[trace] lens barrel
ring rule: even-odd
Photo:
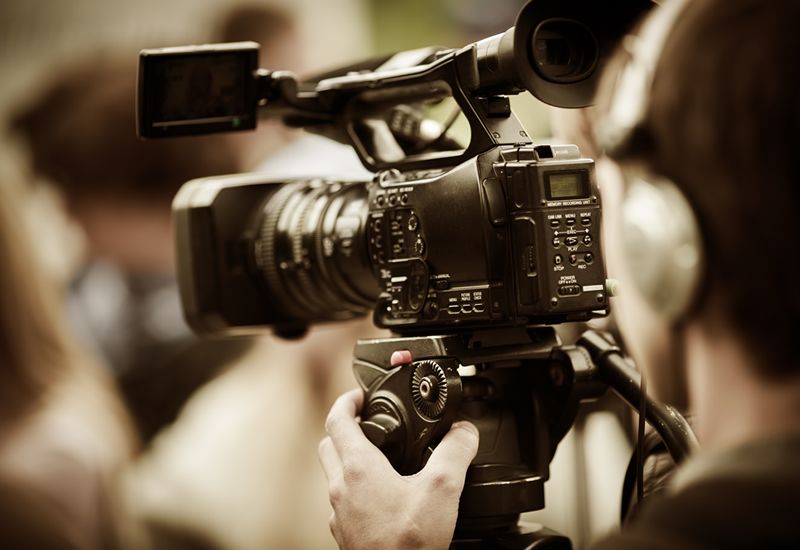
[[[367,255],[366,236],[366,221],[368,213],[368,193],[364,182],[331,182],[320,180],[290,182],[284,185],[265,202],[257,222],[254,252],[256,265],[260,270],[270,298],[281,311],[282,317],[308,323],[324,320],[343,320],[363,315],[373,309],[379,290]]]

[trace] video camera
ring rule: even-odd
[[[592,162],[574,145],[534,144],[511,109],[508,96],[528,91],[549,105],[570,109],[590,105],[602,66],[622,36],[651,4],[650,0],[530,0],[510,30],[459,49],[424,48],[358,63],[300,83],[292,73],[257,68],[258,44],[240,43],[145,50],[141,53],[138,127],[141,137],[158,138],[255,128],[258,112],[351,145],[373,179],[349,182],[332,173],[329,178],[271,181],[258,174],[204,178],[186,183],[174,200],[178,277],[186,316],[193,329],[206,333],[269,326],[284,337],[301,336],[310,323],[348,319],[372,311],[376,325],[393,330],[394,338],[358,341],[353,370],[366,395],[361,427],[401,474],[417,472],[456,418],[470,419],[481,432],[481,447],[469,471],[460,504],[457,538],[463,541],[513,535],[518,542],[545,539],[557,546],[564,537],[517,529],[518,513],[544,507],[543,486],[556,446],[572,424],[579,402],[613,387],[631,402],[637,399],[629,384],[637,377],[623,360],[604,375],[592,359],[621,357],[614,346],[588,335],[579,346],[562,346],[550,325],[606,315],[609,295],[600,242],[601,205]],[[649,414],[662,417],[659,432],[687,433],[673,413],[652,404]],[[393,368],[388,357],[397,349],[410,349],[416,361]],[[458,139],[458,116],[468,130],[468,140]],[[440,123],[432,114],[454,105]]]
[[[373,310],[376,325],[404,334],[427,334],[457,330],[584,320],[604,314],[608,304],[599,230],[601,211],[592,162],[574,146],[534,145],[511,109],[507,95],[526,91],[559,108],[589,105],[602,63],[628,24],[650,2],[534,1],[523,8],[513,29],[459,49],[425,48],[350,67],[327,77],[300,84],[289,72],[258,70],[258,45],[245,43],[148,50],[141,53],[139,135],[152,138],[254,128],[260,104],[262,113],[352,144],[364,165],[377,175],[372,181],[348,182],[338,179],[270,182],[256,175],[206,179],[187,184],[175,199],[179,279],[189,324],[201,332],[267,325],[284,334],[301,333],[309,323],[346,319]],[[451,97],[469,124],[470,142],[458,150],[441,131],[426,136],[422,108]]]

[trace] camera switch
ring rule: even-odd
[[[434,288],[439,291],[446,290],[450,288],[450,283],[449,279],[437,279],[434,283]]]
[[[581,287],[577,285],[565,285],[559,287],[558,292],[559,296],[574,296],[580,294],[581,290]]]

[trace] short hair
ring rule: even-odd
[[[11,125],[26,138],[30,148],[34,170],[56,184],[70,200],[98,197],[120,199],[134,199],[167,205],[184,181],[198,177],[238,172],[239,164],[233,145],[223,136],[210,136],[142,141],[137,137],[135,127],[137,70],[134,62],[98,61],[88,60],[58,73],[30,105],[14,118]]]
[[[693,313],[730,327],[751,355],[761,376],[777,379],[800,373],[792,348],[799,329],[800,293],[793,255],[800,251],[800,166],[796,152],[800,149],[800,66],[796,59],[800,41],[795,22],[800,18],[800,4],[794,0],[696,0],[687,3],[666,43],[658,65],[644,121],[644,145],[620,161],[642,162],[652,170],[673,180],[693,206],[703,233],[706,263],[703,288]],[[598,110],[607,109],[613,76],[606,76],[598,94]]]

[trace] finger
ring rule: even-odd
[[[345,455],[350,452],[365,452],[369,449],[375,449],[364,435],[356,419],[358,413],[363,405],[363,392],[359,390],[351,390],[338,398],[332,407],[326,421],[326,429],[341,460],[345,461]]]
[[[453,424],[449,431],[433,451],[425,467],[422,471],[423,477],[437,489],[448,490],[458,493],[463,489],[466,471],[478,451],[479,437],[477,428],[471,422],[461,421]]]
[[[393,352],[390,359],[390,363],[392,367],[398,366],[403,364],[412,363],[413,359],[412,353],[408,350],[398,350]]]
[[[318,452],[319,459],[329,484],[342,478],[342,464],[337,452],[330,437],[326,437],[319,443]]]

